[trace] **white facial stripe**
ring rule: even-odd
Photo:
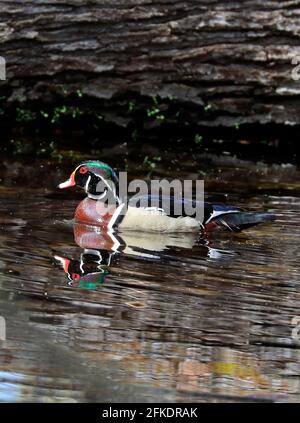
[[[75,168],[74,173],[74,175],[77,171],[82,165],[81,163],[80,165],[79,165]]]
[[[100,200],[106,196],[107,191],[104,191],[103,194],[99,195],[94,195],[88,192],[87,193],[89,198],[96,200]]]
[[[61,256],[54,255],[55,260],[57,260],[62,266],[66,263],[65,262],[64,258],[60,257]]]
[[[106,192],[102,193],[104,194],[96,195],[92,194],[88,192],[88,187],[91,180],[91,176],[90,174],[85,185],[84,189],[86,193],[87,193],[89,198],[97,200],[100,200],[106,196]],[[121,202],[119,198],[116,194],[115,190],[113,190],[111,186],[106,180],[103,176],[97,173],[93,172],[96,176],[100,178],[106,186],[108,190],[112,192],[114,196],[117,200],[120,206]],[[68,185],[69,180],[58,186],[61,188],[63,188]],[[84,164],[79,164],[75,169],[73,173],[76,174],[77,170]]]
[[[104,183],[107,186],[108,190],[112,192],[114,196],[117,200],[119,205],[121,204],[121,202],[119,198],[116,194],[116,193],[115,189],[112,189],[111,185],[108,183],[104,177],[100,175],[95,173],[95,175],[99,177]],[[100,196],[98,197],[96,198],[99,199],[104,198]]]
[[[84,189],[87,194],[88,192],[88,186],[91,179],[91,175],[90,174],[85,185]]]
[[[95,195],[88,192],[88,187],[92,177],[90,174],[85,185],[85,191],[88,195],[89,198],[99,200],[105,197],[106,196],[106,192],[105,190],[102,194],[98,195],[97,194]],[[108,188],[110,188],[106,181],[101,175],[94,173],[97,176],[103,181]]]

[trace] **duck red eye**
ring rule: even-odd
[[[85,167],[81,167],[79,170],[80,173],[83,174],[87,173],[88,171],[89,170]]]
[[[71,279],[75,281],[79,279],[80,279],[80,275],[77,273],[72,273],[71,278],[73,278]]]

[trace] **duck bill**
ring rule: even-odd
[[[65,273],[68,273],[68,269],[70,264],[70,260],[64,257],[63,257],[56,255],[55,254],[54,259],[57,261],[61,264]]]
[[[75,172],[73,172],[68,180],[64,182],[59,184],[58,187],[58,188],[63,189],[75,186],[76,185],[75,180]]]

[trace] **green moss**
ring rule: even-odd
[[[62,95],[65,97],[66,97],[70,94],[69,93],[68,89],[64,86],[63,85],[60,87]]]
[[[53,123],[54,124],[59,122],[62,115],[65,114],[66,110],[66,106],[61,106],[63,107],[55,107],[51,121],[51,123]]]
[[[155,156],[151,158],[149,156],[145,156],[143,163],[143,167],[146,167],[150,172],[148,175],[148,176],[156,169],[158,162],[162,161],[161,156]]]
[[[128,103],[128,111],[129,113],[133,111],[134,110],[136,106],[136,102],[134,100],[130,100]]]
[[[153,118],[158,121],[163,122],[165,119],[165,117],[161,110],[157,96],[154,96],[152,97],[153,105],[150,105],[152,106],[146,109],[147,117],[149,118]]]
[[[54,108],[53,115],[51,121],[51,123],[55,124],[60,122],[62,116],[71,116],[72,118],[76,118],[82,115],[83,111],[77,106],[75,107],[71,106],[63,105],[62,106]]]
[[[143,165],[145,165],[150,169],[152,170],[156,168],[156,165],[155,161],[151,160],[148,156],[145,156],[143,163]]]
[[[137,142],[139,136],[138,131],[136,128],[132,133],[131,136],[132,140],[135,142]]]
[[[42,115],[45,119],[49,118],[49,114],[48,113],[43,111],[44,110],[40,110],[41,117]]]
[[[196,134],[194,138],[194,140],[195,144],[199,144],[198,145],[202,143],[203,141],[203,137],[201,135],[197,134]]]
[[[23,140],[16,140],[12,139],[11,138],[10,143],[12,147],[12,154],[15,155],[19,155],[26,154],[28,148],[26,144]]]
[[[36,113],[28,109],[16,107],[16,121],[19,122],[30,122],[36,119]]]

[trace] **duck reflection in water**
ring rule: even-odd
[[[79,223],[75,223],[73,227],[74,231],[74,238],[75,242],[82,250],[79,258],[72,258],[55,254],[54,258],[64,271],[68,279],[67,285],[83,289],[96,289],[105,282],[106,277],[109,273],[108,268],[117,264],[122,257],[130,257],[134,256],[137,259],[157,261],[164,259],[171,259],[176,260],[190,254],[192,247],[195,252],[197,259],[202,258],[222,260],[226,260],[236,254],[232,251],[227,249],[212,248],[212,242],[205,238],[199,237],[199,234],[191,233],[181,236],[173,234],[166,234],[131,232],[118,234],[99,227]]]
[[[103,284],[108,273],[108,267],[117,261],[123,246],[112,232],[103,231],[99,228],[81,224],[74,224],[74,234],[75,242],[82,250],[79,259],[74,259],[58,255],[54,255],[55,260],[60,264],[68,278],[67,285],[83,289],[94,289]]]

